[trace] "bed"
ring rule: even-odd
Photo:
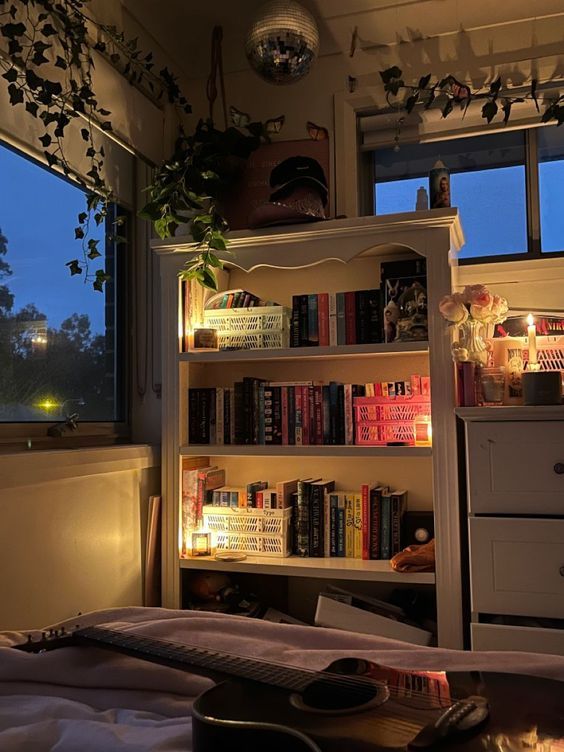
[[[33,656],[10,648],[26,639],[26,634],[13,632],[0,633],[0,751],[5,752],[33,752],[43,750],[62,752],[109,752],[131,750],[138,752],[185,752],[192,749],[191,707],[195,697],[212,684],[209,679],[102,650],[73,647]],[[344,656],[358,656],[398,668],[506,671],[564,680],[564,657],[521,653],[474,653],[417,647],[388,639],[327,629],[278,624],[233,616],[161,609],[129,608],[93,612],[61,624],[68,630],[75,626],[106,625],[140,635],[252,656],[317,670]]]

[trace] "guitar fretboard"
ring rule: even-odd
[[[76,631],[74,635],[79,641],[112,649],[147,660],[179,668],[195,667],[216,674],[247,679],[299,692],[304,690],[316,677],[315,673],[244,657],[193,646],[185,646],[170,642],[135,635],[99,627],[87,627]]]

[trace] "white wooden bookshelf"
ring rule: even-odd
[[[179,354],[179,361],[193,363],[250,363],[264,361],[278,361],[287,360],[318,359],[324,360],[357,357],[366,357],[402,355],[428,352],[428,342],[398,343],[363,345],[355,345],[331,347],[303,347],[257,350],[248,350],[208,352],[185,352]]]
[[[179,453],[183,456],[201,455],[215,457],[227,456],[242,457],[301,457],[305,458],[322,457],[411,457],[428,457],[432,455],[432,447],[391,446],[325,445],[213,445],[198,445],[182,446]]]
[[[249,556],[241,561],[228,563],[229,570],[234,572],[299,577],[312,577],[325,579],[366,581],[373,582],[385,582],[395,584],[417,584],[432,585],[436,582],[434,573],[399,573],[393,570],[388,560],[366,561],[357,559],[329,558],[302,558],[295,556],[280,558],[273,558],[254,556]],[[226,571],[226,562],[218,560],[213,557],[193,557],[180,559],[180,567],[184,569],[202,569],[216,571]]]
[[[288,578],[288,587],[322,578],[388,586],[396,584],[423,585],[436,588],[439,645],[452,648],[462,647],[462,600],[453,369],[450,354],[450,334],[441,317],[433,314],[441,297],[452,291],[456,253],[464,242],[456,209],[320,222],[313,224],[231,233],[230,256],[224,259],[230,275],[228,287],[249,289],[262,297],[290,306],[293,294],[366,289],[379,286],[380,262],[419,255],[426,257],[429,319],[429,342],[297,348],[247,351],[183,352],[179,326],[182,307],[178,274],[195,247],[188,237],[153,242],[161,273],[163,385],[162,489],[163,508],[163,606],[177,608],[181,606],[182,570],[212,570]],[[179,537],[182,462],[188,457],[205,457],[227,470],[227,484],[240,485],[260,477],[272,482],[311,475],[334,478],[339,490],[378,480],[409,491],[411,509],[434,509],[437,574],[397,574],[387,562],[336,558],[325,559],[290,557],[282,559],[251,556],[240,562],[223,562],[210,557],[180,558]],[[336,380],[348,383],[405,379],[414,373],[431,375],[433,447],[379,446],[277,446],[188,445],[188,387],[225,387],[247,375],[272,380]]]

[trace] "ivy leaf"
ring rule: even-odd
[[[88,129],[84,128],[82,128],[81,131],[81,135],[84,141],[89,141],[90,139],[90,133]]]
[[[82,273],[82,269],[79,263],[78,259],[75,259],[71,261],[66,263],[66,266],[70,268],[69,269],[71,276],[77,275]]]
[[[13,106],[23,103],[24,97],[23,90],[12,83],[8,87],[9,96],[10,100],[10,104]]]
[[[405,108],[408,114],[411,113],[417,103],[417,102],[419,98],[419,91],[414,94],[409,96],[406,101]]]
[[[38,110],[39,108],[38,104],[37,104],[33,102],[28,102],[25,104],[25,108],[33,117],[37,117]]]
[[[112,114],[111,113],[111,112],[105,109],[102,108],[98,110],[99,114],[105,117],[107,117]]]
[[[102,53],[104,53],[105,52],[107,47],[105,42],[99,41],[94,45],[93,49]]]
[[[496,99],[499,93],[501,86],[501,78],[499,75],[498,77],[490,86],[490,94],[494,97],[494,101]]]
[[[443,105],[442,110],[442,117],[445,118],[452,112],[453,108],[453,101],[451,97],[448,97],[446,103]]]
[[[385,85],[385,90],[391,93],[395,96],[398,92],[400,88],[404,85],[404,81],[401,79],[394,79]]]
[[[86,151],[85,153],[88,158],[92,158],[95,157],[96,153],[96,151],[94,147],[89,147]]]
[[[112,131],[112,126],[110,121],[105,121],[101,123],[101,126],[100,126],[103,131]]]
[[[489,124],[498,112],[498,106],[495,100],[489,100],[482,106],[482,117],[486,119]]]
[[[57,34],[57,32],[55,28],[49,23],[46,23],[40,30],[41,34],[46,37],[53,36]]]
[[[36,90],[43,85],[43,79],[35,74],[34,70],[27,69],[25,73],[26,82],[30,89]]]
[[[419,80],[418,85],[419,90],[426,89],[429,83],[431,78],[431,74],[427,74],[426,76],[422,76]]]
[[[100,269],[96,271],[95,275],[95,279],[93,283],[93,288],[97,291],[102,292],[104,283],[111,281],[111,276],[106,273],[105,271]]]
[[[540,111],[538,100],[537,93],[538,80],[536,78],[531,80],[531,96],[534,102],[537,112],[541,112]]]
[[[385,85],[390,83],[393,79],[397,79],[401,78],[402,72],[397,66],[392,66],[394,67],[389,68],[384,71],[381,71],[380,74],[382,81]]]
[[[88,251],[87,256],[91,261],[102,255],[98,250],[97,246],[99,241],[98,240],[90,239],[88,242]]]
[[[77,218],[79,223],[82,224],[85,222],[88,216],[86,212],[83,212],[79,213]]]
[[[52,139],[50,135],[46,133],[38,139],[45,148],[47,148],[52,143]]]
[[[2,75],[2,79],[3,78],[10,83],[17,81],[18,77],[18,72],[16,68],[12,67]]]
[[[49,167],[53,167],[59,163],[59,160],[57,156],[46,151],[45,150],[44,155],[49,166]]]
[[[82,227],[75,227],[75,239],[82,239],[86,236]]]
[[[507,125],[510,117],[513,101],[508,99],[503,101],[502,108],[504,115],[504,120],[503,118],[504,125]]]
[[[57,55],[55,64],[55,67],[58,67],[64,70],[68,69],[67,68],[67,64],[66,62],[61,56]]]
[[[226,250],[226,241],[222,233],[218,231],[213,231],[208,245],[216,250]]]
[[[9,23],[1,25],[0,33],[5,37],[9,39],[15,39],[16,37],[20,37],[24,35],[26,31],[26,28],[24,24],[20,22],[21,23]]]

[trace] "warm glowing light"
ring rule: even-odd
[[[528,366],[529,370],[536,370],[537,362],[537,351],[536,332],[536,328],[532,314],[529,314],[527,318],[528,330],[527,328],[528,342]]]
[[[432,442],[432,432],[431,415],[417,415],[414,421],[414,430],[415,446],[429,446]]]
[[[54,409],[60,407],[60,403],[59,403],[54,399],[46,398],[35,404],[38,407],[46,411],[49,411]]]

